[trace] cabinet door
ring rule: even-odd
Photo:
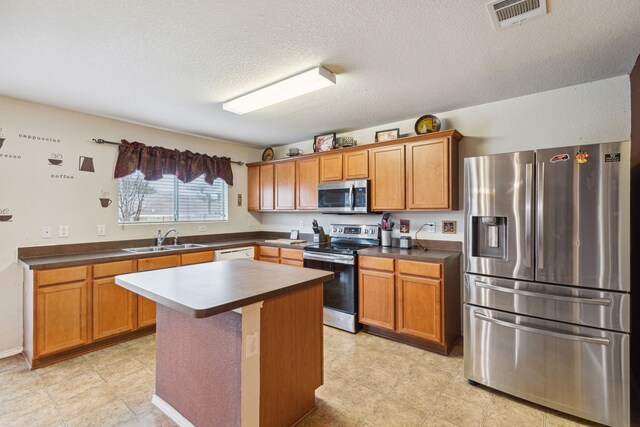
[[[444,138],[433,140],[406,144],[407,186],[407,209],[421,210],[430,209],[450,209],[450,202],[449,138]]]
[[[397,331],[401,333],[435,342],[442,343],[441,297],[441,284],[439,280],[435,280],[413,276],[398,275],[396,293]]]
[[[366,150],[344,153],[344,164],[343,171],[345,180],[361,179],[365,179],[369,177],[368,151]]]
[[[405,207],[405,157],[404,146],[388,146],[369,150],[369,155],[371,183],[371,209],[375,211],[384,210],[403,210]]]
[[[180,262],[180,255],[171,255],[152,258],[147,258],[138,260],[138,271],[146,271],[165,268],[174,267],[178,266]],[[155,302],[141,296],[138,296],[138,328],[155,324],[156,320],[156,306]]]
[[[274,165],[272,164],[260,166],[260,210],[274,210]]]
[[[392,273],[359,269],[359,319],[361,323],[383,328],[393,330],[395,326],[394,274]]]
[[[296,170],[294,161],[286,161],[288,162],[276,163],[275,166],[275,210],[293,210],[296,208],[295,197],[295,182]]]
[[[260,166],[250,166],[247,168],[248,180],[248,211],[255,211],[260,210]]]
[[[88,281],[82,281],[62,284],[37,287],[37,307],[36,311],[37,327],[36,337],[37,345],[36,355],[40,356],[71,348],[89,343],[88,326]]]
[[[342,154],[329,154],[320,156],[320,182],[335,181],[341,181],[343,178],[343,165]]]
[[[319,157],[302,160],[296,162],[296,178],[297,200],[297,209],[302,210],[316,210],[318,206],[318,190],[317,188],[319,180]]]
[[[290,259],[285,258],[281,258],[280,260],[280,264],[294,266],[298,267],[302,267],[304,266],[303,261]]]
[[[92,288],[93,298],[93,339],[99,339],[134,330],[136,326],[136,295],[133,293],[115,284],[114,277],[99,279],[94,279]]]

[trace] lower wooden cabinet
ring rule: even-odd
[[[82,281],[60,284],[56,284],[38,287],[36,291],[36,345],[35,356],[41,356],[89,343],[88,322],[88,281]]]
[[[447,261],[447,267],[443,271],[443,265],[438,263],[398,260],[388,258],[359,256],[359,321],[364,324],[366,331],[421,347],[433,349],[447,354],[460,336],[460,321],[459,256],[452,260]],[[445,293],[445,280],[449,281],[449,290]]]
[[[214,262],[214,252],[210,250],[210,251],[197,252],[191,253],[181,254],[181,265],[189,265],[210,262]]]
[[[397,275],[396,280],[396,291],[397,331],[406,334],[438,343],[442,343],[441,300],[441,281],[420,277]]]
[[[180,255],[169,255],[150,258],[146,258],[138,260],[138,271],[147,271],[180,266]],[[137,314],[138,327],[142,327],[156,324],[156,303],[148,299],[138,295]]]
[[[115,282],[115,277],[108,277],[93,280],[92,295],[93,293],[93,339],[96,340],[135,330],[137,325],[136,318],[136,301],[137,295],[119,286]]]
[[[359,274],[359,294],[360,322],[392,330],[395,328],[395,322],[394,273],[379,271],[360,269]]]

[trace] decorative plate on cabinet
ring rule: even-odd
[[[272,147],[269,147],[265,149],[262,154],[262,160],[264,161],[268,161],[273,160],[274,156],[274,151]]]
[[[415,131],[417,135],[419,135],[434,132],[438,132],[441,127],[441,122],[436,116],[432,115],[424,115],[417,120],[415,124]]]

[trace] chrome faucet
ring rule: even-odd
[[[179,232],[177,229],[173,228],[167,231],[163,237],[161,230],[158,230],[156,240],[156,245],[158,246],[162,246],[169,233],[174,232],[176,234],[174,238],[174,245],[178,245],[178,238]]]

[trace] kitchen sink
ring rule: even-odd
[[[188,243],[186,244],[170,245],[166,246],[171,249],[177,249],[175,250],[183,249],[200,248],[205,247],[208,245],[198,244]]]
[[[168,251],[186,249],[206,247],[206,245],[198,244],[188,243],[184,244],[161,246],[156,246],[133,248],[129,248],[123,250],[134,253],[147,253]]]

